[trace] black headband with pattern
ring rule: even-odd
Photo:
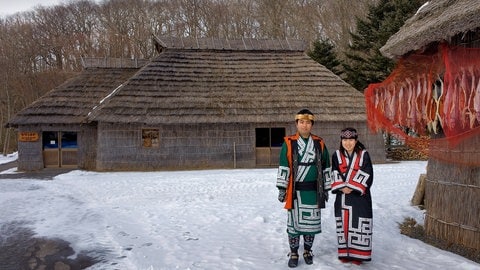
[[[358,137],[358,135],[356,131],[352,130],[343,130],[340,135],[341,139],[357,139]]]

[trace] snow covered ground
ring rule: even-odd
[[[40,236],[61,238],[70,242],[76,251],[94,251],[105,260],[88,269],[115,269],[140,270],[169,269],[287,269],[287,257],[286,214],[282,204],[277,201],[276,178],[276,169],[234,169],[228,170],[173,171],[169,172],[115,172],[105,173],[76,170],[58,176],[52,181],[29,179],[0,179],[0,225],[9,222],[24,222]],[[329,201],[327,208],[322,212],[323,222],[323,232],[316,237],[314,245],[314,265],[305,265],[302,258],[297,269],[379,269],[480,269],[480,265],[455,254],[430,246],[422,242],[400,234],[397,226],[407,217],[412,217],[423,224],[423,211],[409,205],[420,174],[425,172],[426,161],[409,161],[397,163],[374,165],[375,178],[372,190],[374,213],[373,248],[373,260],[360,266],[341,263],[337,260],[333,200]],[[16,154],[9,157],[0,157],[0,163],[15,159]],[[0,173],[5,174],[15,173],[15,168]]]

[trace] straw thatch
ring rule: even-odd
[[[185,123],[252,123],[289,122],[299,108],[308,108],[314,112],[320,121],[366,121],[366,116],[363,95],[330,71],[307,56],[304,52],[304,42],[283,40],[236,40],[155,38],[160,54],[143,68],[100,106],[88,117],[89,121],[116,123],[137,123],[154,124]]]
[[[291,120],[293,113],[300,108],[308,108],[314,112],[320,121],[366,121],[363,95],[330,71],[310,58],[304,53],[305,45],[303,41],[295,40],[265,40],[243,39],[238,40],[169,38],[155,38],[160,55],[149,62],[143,61],[127,61],[116,59],[84,59],[85,70],[78,76],[57,87],[18,113],[7,124],[14,127],[18,125],[52,123],[76,124],[91,121],[97,122],[158,124],[179,123],[226,123],[287,122]],[[136,74],[139,68],[146,65]]]
[[[273,51],[271,50],[280,51],[304,51],[306,47],[304,40],[290,39],[247,39],[243,38],[239,39],[229,39],[207,38],[195,38],[169,37],[163,37],[159,38],[154,36],[155,43],[158,50],[162,52],[163,48],[180,49],[198,49],[221,50],[232,50],[253,51],[258,50]]]
[[[139,69],[131,65],[123,64],[123,68],[110,67],[106,68],[98,68],[92,64],[93,59],[87,60],[88,67],[78,76],[67,81],[61,85],[55,88],[34,102],[11,118],[7,125],[13,127],[20,125],[47,124],[79,124],[85,122],[85,118],[92,109],[99,105],[99,102],[110,94],[116,88],[120,86]],[[106,65],[102,59],[101,66]]]
[[[479,25],[480,1],[476,0],[434,0],[429,1],[420,8],[415,15],[406,21],[406,22],[396,34],[392,36],[380,50],[386,56],[392,58],[404,55],[411,51],[421,50],[427,45],[434,42],[444,41],[448,42],[450,38],[458,34],[466,32],[470,30],[475,30]]]
[[[466,247],[475,249],[480,253],[480,167],[475,167],[463,165],[455,165],[437,160],[432,159],[428,161],[428,166],[425,190],[425,207],[427,211],[425,214],[425,230],[428,235],[452,243]],[[480,146],[480,138],[474,138],[474,141],[465,142],[459,147],[457,155],[472,152]],[[450,155],[450,151],[440,148],[433,151],[443,151],[445,155]]]

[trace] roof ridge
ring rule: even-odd
[[[247,38],[243,37],[235,39],[230,38],[200,37],[190,37],[154,36],[154,42],[163,49],[174,49],[197,50],[239,50],[254,51],[258,50],[267,51],[305,51],[306,47],[306,43],[304,40],[296,39],[271,39]],[[228,43],[228,48],[224,45]]]

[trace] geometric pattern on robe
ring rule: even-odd
[[[287,233],[292,236],[317,234],[321,232],[321,212],[317,202],[317,195],[315,190],[310,191],[306,190],[295,190],[296,195],[293,201],[293,208],[287,210]],[[294,180],[297,182],[315,182],[318,176],[316,162],[316,155],[313,138],[310,136],[306,139],[300,136],[297,141],[298,157],[299,163],[312,164],[310,165],[298,165],[297,173]],[[287,145],[284,141],[280,155],[279,166],[277,177],[277,187],[282,188],[286,188],[288,183],[291,171],[289,167],[287,152]],[[330,173],[330,163],[328,151],[325,146],[322,157],[328,166],[328,173]]]
[[[373,183],[373,169],[370,157],[366,150],[355,152],[350,156],[337,150],[332,156],[332,174],[333,178],[332,189],[332,193],[336,194],[334,208],[338,246],[338,259],[344,259],[366,261],[371,261],[372,245],[372,232],[373,226],[372,203],[370,189]],[[345,194],[339,190],[347,186],[353,190],[350,194]]]

